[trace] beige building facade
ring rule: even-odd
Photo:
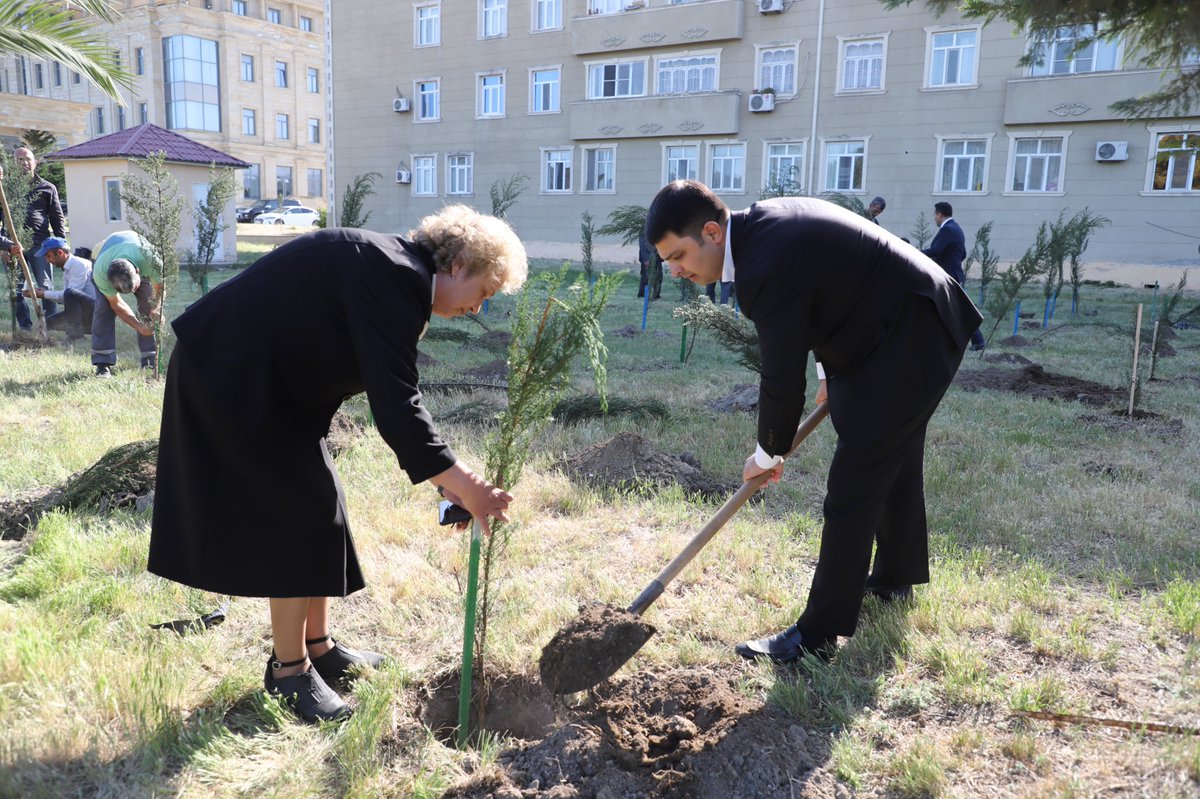
[[[250,169],[238,172],[245,200],[283,196],[302,198],[306,205],[322,206],[327,192],[327,140],[325,10],[320,0],[120,0],[113,4],[122,17],[114,26],[98,27],[136,82],[133,92],[123,91],[124,108],[60,63],[5,55],[0,61],[0,139],[11,149],[24,129],[50,130],[65,147],[149,122],[179,133],[252,164]]]
[[[970,240],[980,223],[993,221],[993,246],[1004,260],[1015,260],[1033,240],[1039,222],[1087,207],[1113,221],[1095,234],[1086,257],[1090,262],[1184,265],[1200,263],[1200,116],[1131,122],[1108,110],[1111,102],[1156,88],[1165,73],[1145,68],[1119,41],[1074,51],[1074,40],[1087,29],[1060,29],[1033,68],[1018,65],[1031,39],[1002,22],[984,27],[953,14],[935,18],[919,3],[888,13],[878,0],[525,0],[339,0],[329,6],[334,197],[356,175],[377,170],[386,178],[368,204],[373,228],[402,231],[446,203],[463,202],[489,212],[492,183],[523,173],[531,182],[507,216],[533,252],[577,244],[584,211],[601,221],[618,205],[645,205],[670,178],[695,177],[713,186],[733,208],[750,205],[769,186],[888,200],[880,224],[905,237],[921,212],[931,221],[934,202],[949,201]]]

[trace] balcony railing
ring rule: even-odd
[[[1118,100],[1142,95],[1161,88],[1162,71],[1151,70],[1115,71],[1046,76],[1008,80],[1005,104],[1004,124],[1011,125],[1059,123],[1075,121],[1095,121],[1121,119],[1121,115],[1110,110],[1108,106]]]
[[[570,104],[569,126],[571,138],[575,140],[594,140],[636,138],[672,138],[691,135],[732,135],[738,132],[742,96],[738,91],[697,94],[666,95],[637,98],[576,101]]]
[[[624,7],[628,9],[619,13],[589,15],[575,18],[570,22],[574,55],[617,52],[643,48],[701,44],[718,41],[740,39],[743,35],[744,0],[699,0],[689,3],[662,5],[663,0],[626,0]]]

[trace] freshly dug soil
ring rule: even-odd
[[[505,674],[488,669],[485,680],[475,675],[472,682],[472,695],[468,725],[473,738],[481,729],[526,740],[542,738],[552,731],[557,722],[555,701],[549,691],[531,675]],[[448,743],[456,738],[461,670],[453,669],[439,673],[417,691],[417,717],[440,739]],[[485,713],[482,726],[478,716],[480,691],[486,691],[484,702]]]
[[[543,648],[539,664],[539,673],[543,684],[555,694],[573,693],[593,687],[619,670],[657,630],[636,615],[610,605],[592,603],[581,608],[579,616],[557,632],[548,644]]]
[[[507,378],[508,369],[507,360],[499,359],[465,371],[464,374],[470,377],[486,380],[503,380]]]
[[[1041,366],[1034,364],[1018,369],[991,368],[975,371],[960,371],[954,381],[957,386],[970,392],[985,389],[1008,392],[1036,398],[1076,401],[1092,406],[1099,407],[1120,402],[1124,392],[1086,380],[1046,372]]]
[[[732,413],[751,412],[756,410],[758,406],[759,388],[758,384],[739,384],[726,394],[707,403],[710,409],[723,413]]]
[[[365,427],[352,417],[339,410],[331,420],[330,428],[326,436],[326,444],[331,456],[335,458],[345,451],[354,441],[365,432]]]
[[[611,335],[622,338],[634,338],[642,334],[641,333],[640,327],[630,324],[618,329],[610,331],[609,335]]]
[[[641,799],[648,797],[711,799],[756,799],[798,796],[822,798],[836,796],[833,776],[812,769],[829,756],[822,745],[815,744],[804,729],[777,710],[745,695],[738,687],[736,674],[701,667],[660,672],[648,671],[602,684],[579,706],[562,712],[562,724],[542,740],[521,742],[499,756],[497,768],[484,770],[444,795],[445,799],[583,799]]]
[[[627,430],[566,458],[564,463],[565,471],[572,480],[598,487],[625,489],[641,486],[664,486],[677,484],[690,493],[697,493],[708,498],[723,498],[737,488],[710,478],[697,468],[677,458],[659,451],[648,439]]]
[[[996,353],[984,355],[983,360],[990,363],[1006,363],[1022,365],[1023,366],[1034,365],[1034,362],[1024,356],[1014,353]]]
[[[484,348],[494,352],[502,352],[507,351],[512,339],[511,333],[504,330],[491,330],[482,335],[479,339],[479,342]]]
[[[1117,432],[1124,432],[1136,430],[1143,433],[1152,433],[1169,440],[1183,432],[1183,422],[1179,419],[1170,419],[1156,413],[1135,409],[1133,417],[1127,415],[1127,409],[1119,409],[1107,414],[1089,414],[1078,416],[1079,421],[1100,427],[1108,431]]]
[[[998,342],[999,346],[1015,348],[1022,348],[1034,346],[1033,342],[1020,335],[1014,335],[1002,339]]]

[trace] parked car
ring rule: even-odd
[[[248,207],[236,207],[237,222],[254,222],[260,214],[275,212],[281,208],[294,207],[300,207],[302,203],[298,200],[287,198],[280,200],[276,198],[258,200],[252,205]]]
[[[296,207],[288,207],[276,212],[259,214],[254,221],[255,224],[269,224],[303,226],[316,225],[320,214],[316,209],[300,206]]]

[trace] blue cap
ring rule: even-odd
[[[47,237],[33,254],[35,258],[43,256],[51,249],[64,249],[69,251],[68,243],[65,238],[57,237]]]

